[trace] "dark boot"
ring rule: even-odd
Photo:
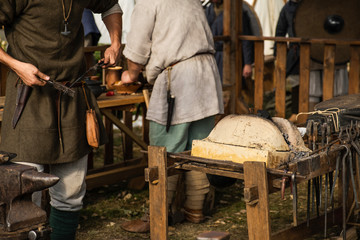
[[[78,227],[79,216],[79,212],[61,211],[55,208],[51,207],[50,218],[49,220],[52,231],[50,236],[51,240],[75,240],[76,231]]]

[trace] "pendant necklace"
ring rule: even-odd
[[[69,9],[67,14],[66,16],[65,9],[65,5],[64,1],[66,0],[62,0],[63,17],[64,19],[64,31],[61,32],[62,35],[66,36],[70,34],[72,32],[68,30],[68,21],[72,8],[73,0],[71,0]]]

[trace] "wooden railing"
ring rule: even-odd
[[[309,92],[310,70],[310,49],[312,44],[324,44],[323,81],[327,83],[323,85],[323,100],[327,100],[333,98],[334,89],[335,57],[336,46],[341,45],[345,45],[349,46],[350,52],[349,88],[349,94],[359,93],[360,81],[359,82],[360,70],[360,61],[359,57],[360,49],[360,40],[345,40],[323,39],[307,39],[297,38],[275,37],[266,37],[244,36],[239,35],[238,40],[249,40],[254,41],[255,53],[255,77],[254,106],[255,110],[263,108],[263,104],[264,88],[263,84],[264,66],[264,40],[270,40],[276,42],[277,48],[275,71],[275,84],[276,88],[275,99],[275,105],[276,115],[280,117],[285,117],[286,71],[286,65],[287,47],[288,43],[298,43],[300,46],[300,72],[299,76],[300,80],[299,89],[299,112],[309,112]]]

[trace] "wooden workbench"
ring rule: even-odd
[[[149,146],[148,154],[149,158],[148,166],[145,170],[145,179],[149,182],[150,222],[150,233],[151,239],[160,239],[164,240],[168,239],[168,206],[167,201],[167,177],[185,170],[193,170],[215,175],[240,179],[244,180],[244,200],[246,204],[248,234],[250,240],[268,240],[272,239],[281,240],[300,240],[310,236],[322,230],[324,225],[324,215],[309,219],[309,227],[307,227],[307,222],[297,223],[296,214],[296,210],[294,216],[294,227],[286,229],[276,233],[271,232],[269,204],[269,194],[279,190],[279,181],[284,177],[292,176],[293,172],[296,172],[296,183],[309,180],[330,172],[335,170],[336,154],[321,154],[312,158],[308,158],[290,165],[290,171],[288,172],[266,168],[265,162],[245,162],[242,164],[225,161],[221,161],[195,157],[184,154],[167,153],[165,147]],[[327,226],[337,225],[341,223],[341,208],[336,208],[334,212],[335,221],[327,221]]]

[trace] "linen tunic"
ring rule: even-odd
[[[140,0],[136,2],[131,21],[131,29],[128,35],[127,44],[124,50],[124,55],[132,61],[146,66],[146,75],[148,82],[154,85],[146,118],[162,125],[166,124],[168,106],[167,101],[167,92],[168,72],[166,68],[174,64],[171,71],[170,82],[171,94],[175,96],[175,104],[172,124],[177,124],[199,120],[216,114],[223,113],[222,89],[218,70],[214,57],[214,46],[213,37],[205,16],[204,11],[199,0],[151,0]]]
[[[55,81],[70,81],[75,79],[85,71],[85,61],[83,51],[83,30],[81,19],[84,8],[88,8],[97,13],[104,12],[111,8],[118,1],[114,0],[74,0],[68,23],[68,29],[72,33],[66,37],[60,33],[64,30],[62,0],[0,0],[0,25],[4,25],[6,36],[9,44],[8,54],[18,60],[32,64]],[[79,159],[89,153],[91,148],[87,143],[85,132],[85,117],[86,105],[81,87],[75,89],[75,98],[62,94],[60,98],[60,111],[58,111],[56,101],[60,95],[58,91],[48,86],[34,86],[18,123],[14,130],[11,124],[15,108],[17,91],[16,84],[18,76],[11,70],[8,75],[6,87],[6,98],[1,133],[1,141],[0,150],[18,154],[14,161],[24,161],[42,164],[71,162]],[[86,87],[87,94],[91,103],[97,112],[101,133],[101,143],[105,140],[104,128],[100,119],[100,114],[95,97]],[[70,5],[70,0],[64,0],[66,16]],[[60,135],[62,140],[60,144]]]

